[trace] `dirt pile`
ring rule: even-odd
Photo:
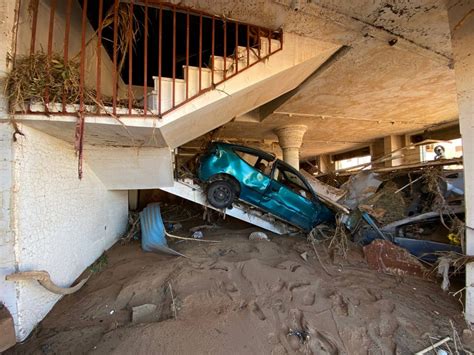
[[[65,297],[53,310],[27,342],[14,348],[11,353],[91,353],[234,354],[280,354],[293,353],[316,354],[368,354],[413,353],[431,344],[428,336],[444,337],[452,334],[451,318],[462,329],[461,305],[434,283],[413,277],[394,277],[368,269],[360,251],[350,251],[348,259],[331,261],[323,248],[319,246],[318,253],[327,270],[323,270],[310,246],[303,239],[276,237],[271,241],[250,241],[246,238],[254,229],[236,231],[217,229],[207,232],[207,237],[223,240],[218,244],[184,242],[173,244],[174,249],[187,255],[188,259],[142,252],[137,244],[114,247],[108,254],[108,265],[98,273],[76,294]],[[149,323],[132,323],[131,308],[146,304],[157,306]],[[304,251],[308,257],[306,262],[301,256]],[[299,330],[305,336],[297,336]]]

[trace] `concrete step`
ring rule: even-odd
[[[247,51],[247,47],[242,46],[238,46],[238,61],[239,71],[244,68],[258,61],[258,48],[249,48],[249,52]],[[250,54],[248,55],[247,56],[247,52]]]
[[[162,113],[172,108],[173,104],[173,78],[161,77],[161,111]],[[159,81],[158,77],[154,76],[155,88],[148,96],[147,104],[148,108],[154,112],[158,112],[158,93]],[[174,102],[175,106],[181,103],[185,100],[185,88],[186,84],[184,79],[175,79],[175,95]]]
[[[184,65],[183,67],[184,79],[185,83],[187,78],[187,74],[189,73],[188,88],[188,98],[196,95],[199,91],[199,67],[191,66],[188,67]],[[201,68],[201,90],[207,89],[207,88],[211,87],[212,83],[212,74],[211,69],[205,68]],[[186,90],[184,94],[185,96]]]
[[[267,38],[260,38],[260,46],[261,56],[262,58],[270,54],[270,40]],[[271,51],[273,52],[276,50],[281,48],[281,44],[279,40],[272,39],[271,42]]]
[[[235,73],[235,71],[234,58],[227,57],[225,61],[223,56],[214,56],[214,83],[218,83],[224,79],[224,64],[225,62],[226,73],[226,77],[228,77]],[[212,58],[211,56],[210,63],[210,67],[212,67]]]

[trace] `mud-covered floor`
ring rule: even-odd
[[[412,277],[394,277],[368,269],[360,251],[352,249],[348,259],[331,261],[323,247],[319,247],[319,255],[328,272],[323,270],[311,247],[302,238],[273,236],[271,242],[247,240],[252,229],[237,225],[230,228],[205,231],[206,239],[222,240],[217,244],[186,242],[177,243],[172,246],[190,258],[184,258],[142,252],[138,242],[126,245],[117,245],[107,252],[107,263],[101,271],[94,273],[83,289],[62,299],[24,344],[19,344],[7,353],[49,353],[188,354],[275,354],[298,353],[329,354],[409,354],[429,346],[434,337],[441,338],[454,334],[450,319],[460,333],[464,326],[461,304],[435,283]],[[154,303],[157,307],[145,323],[132,323],[131,307]],[[305,342],[289,334],[290,330],[306,330],[310,337]],[[308,252],[307,262],[299,255]]]

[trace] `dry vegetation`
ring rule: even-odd
[[[66,61],[58,54],[52,54],[51,57],[42,52],[38,52],[32,55],[17,57],[15,62],[15,66],[10,73],[7,82],[7,93],[12,110],[25,110],[25,102],[30,101],[43,102],[46,95],[50,102],[62,102],[64,98],[66,103],[74,103],[78,102],[80,94],[80,86],[79,63],[73,60]]]

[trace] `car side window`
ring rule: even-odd
[[[269,175],[269,171],[268,167],[270,166],[268,161],[256,155],[252,154],[248,152],[241,151],[237,149],[234,148],[234,152],[243,160],[248,164],[253,167],[260,171],[262,173],[266,175]]]
[[[258,159],[258,157],[254,155],[234,149],[235,152],[239,157],[250,165],[254,167]]]
[[[281,166],[277,166],[275,170],[274,179],[276,180],[294,192],[307,199],[311,199],[311,193],[301,178],[293,172]]]

